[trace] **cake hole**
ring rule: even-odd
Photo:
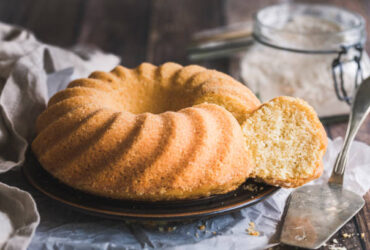
[[[193,99],[194,93],[191,91],[175,84],[167,83],[168,86],[164,86],[157,80],[149,80],[137,79],[122,86],[119,94],[123,109],[135,114],[139,114],[147,112],[157,114],[169,111],[176,111],[193,105]]]

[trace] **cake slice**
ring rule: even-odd
[[[327,143],[327,137],[324,129],[314,110],[303,100],[296,98],[295,97],[278,97],[264,104],[250,115],[242,125],[247,147],[252,154],[255,166],[252,176],[268,184],[290,188],[300,186],[320,176],[323,171],[323,166],[322,159],[326,149]]]

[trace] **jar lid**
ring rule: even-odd
[[[337,53],[342,46],[351,46],[365,43],[366,38],[365,31],[365,22],[362,16],[358,14],[335,6],[318,4],[294,4],[288,3],[269,6],[258,11],[254,18],[255,20],[253,30],[254,36],[256,40],[264,44],[279,48],[300,52]]]

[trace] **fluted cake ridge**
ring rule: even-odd
[[[118,66],[110,72],[94,72],[87,78],[72,81],[67,88],[55,94],[50,100],[47,108],[39,117],[36,124],[37,136],[32,144],[32,148],[42,166],[51,174],[66,184],[80,190],[107,197],[123,199],[150,200],[188,199],[229,192],[238,187],[249,175],[253,165],[246,149],[240,125],[247,115],[259,107],[260,103],[250,90],[229,76],[219,72],[194,65],[184,67],[174,63],[166,63],[158,67],[146,62],[133,69]]]

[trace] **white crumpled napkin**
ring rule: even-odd
[[[0,23],[0,155],[0,174],[24,163],[25,157],[25,152],[34,135],[34,125],[36,117],[45,107],[48,99],[52,94],[61,89],[73,78],[86,76],[94,70],[110,70],[119,63],[120,59],[116,56],[103,53],[97,50],[89,49],[75,48],[75,52],[69,51],[41,43],[29,31],[13,26]],[[34,202],[30,195],[18,189],[0,183],[0,249],[25,249],[29,242],[39,221],[39,215]],[[19,205],[23,209],[18,209]]]
[[[31,238],[34,234],[35,229],[39,222],[39,218],[36,206],[30,194],[15,187],[11,187],[0,182],[0,249],[24,249],[28,245],[31,240]]]
[[[29,32],[10,26],[0,24],[0,37],[5,45],[0,47],[0,174],[0,181],[18,187],[31,193],[36,202],[41,218],[40,223],[29,246],[30,250],[37,249],[131,249],[151,247],[165,249],[263,249],[278,243],[275,235],[290,189],[282,189],[264,201],[253,206],[227,215],[177,226],[172,232],[163,232],[157,229],[86,215],[65,207],[32,189],[22,177],[19,169],[6,171],[24,162],[24,153],[28,144],[32,140],[34,120],[44,107],[49,96],[66,85],[72,78],[86,76],[93,70],[110,70],[119,62],[117,57],[96,52],[85,54],[83,58],[91,57],[86,61],[74,53],[38,42]],[[370,147],[363,143],[354,142],[350,155],[345,181],[346,188],[363,195],[369,188],[370,168]],[[0,240],[9,236],[9,232],[18,227],[13,221],[23,217],[15,210],[2,208],[2,195],[6,195],[11,190],[22,193],[22,191],[0,184],[0,224],[4,222],[0,228]],[[39,217],[30,196],[26,197],[23,191],[23,195],[11,195],[21,204],[25,204],[24,209],[32,215],[30,220],[24,222],[23,240],[15,241],[19,249],[25,248],[36,227]],[[328,150],[324,158],[325,170],[323,177],[313,183],[325,182],[329,175],[337,153],[340,149],[342,140],[329,141]],[[245,231],[252,221],[256,224],[255,229],[260,232],[260,236],[250,236]],[[206,230],[199,230],[198,226],[205,224]]]

